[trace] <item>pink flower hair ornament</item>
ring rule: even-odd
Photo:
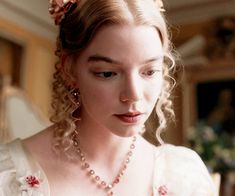
[[[79,2],[79,0],[49,0],[49,12],[54,20],[54,21],[56,25],[60,25],[61,22],[64,17],[65,13],[67,13],[70,9],[72,5]]]
[[[49,12],[54,20],[54,21],[56,25],[60,25],[61,22],[64,17],[65,13],[67,13],[70,9],[73,4],[77,3],[77,4],[81,2],[81,0],[49,0]],[[165,12],[165,9],[164,9],[162,0],[154,0],[158,7],[160,12]]]

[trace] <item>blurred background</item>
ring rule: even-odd
[[[235,10],[235,0],[165,0],[166,17],[169,23],[173,43],[180,57],[177,63],[184,66],[175,76],[178,80],[178,84],[174,92],[174,105],[176,112],[176,123],[171,124],[164,136],[165,141],[173,144],[189,146],[198,152],[207,165],[211,172],[220,172],[221,178],[220,195],[229,196],[235,195]],[[48,0],[0,0],[0,142],[6,142],[17,137],[24,138],[33,134],[50,125],[49,118],[51,110],[50,105],[52,75],[54,70],[55,57],[54,53],[57,30],[48,13]]]

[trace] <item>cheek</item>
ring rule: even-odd
[[[159,80],[153,83],[150,86],[147,90],[147,93],[148,99],[151,103],[152,102],[156,103],[156,102],[160,95],[162,90],[163,80],[160,80],[159,78]]]
[[[109,103],[113,103],[116,99],[115,100],[116,94],[114,90],[113,90],[114,88],[107,87],[99,85],[94,85],[94,82],[90,83],[86,83],[86,85],[82,85],[81,90],[80,88],[81,94],[82,103],[87,109],[92,110],[94,109],[98,111],[103,111],[107,110],[108,109],[105,109],[109,107]]]
[[[92,101],[96,102],[102,99],[102,95],[101,91],[103,91],[103,89],[98,85],[94,81],[88,70],[83,68],[80,68],[77,73],[77,85],[80,91],[81,97],[81,99],[83,103]]]

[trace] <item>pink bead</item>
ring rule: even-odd
[[[120,181],[119,177],[118,179],[117,177],[114,182],[116,184],[118,184]]]
[[[100,177],[99,176],[95,176],[95,180],[98,181],[100,180]]]
[[[101,184],[102,186],[106,186],[106,182],[102,181]]]
[[[90,170],[89,173],[90,175],[94,175],[95,174],[94,170]]]
[[[86,169],[90,167],[91,166],[87,163],[85,163],[84,166]]]
[[[74,147],[75,147],[79,157],[81,161],[81,165],[84,170],[85,168],[88,175],[89,175],[91,179],[93,179],[95,183],[99,186],[101,185],[103,187],[99,187],[105,189],[107,192],[108,190],[108,195],[112,196],[113,194],[113,192],[111,191],[114,186],[119,183],[121,178],[124,174],[124,173],[127,168],[127,164],[129,164],[131,156],[133,155],[132,149],[136,148],[135,147],[135,142],[137,138],[136,136],[133,137],[133,141],[131,145],[130,144],[130,148],[126,155],[126,159],[124,161],[123,165],[121,166],[121,170],[114,180],[111,184],[106,183],[106,182],[101,180],[100,176],[96,175],[95,176],[95,171],[90,168],[90,166],[88,162],[86,160],[85,156],[80,147],[80,143],[76,135],[75,134],[73,141]],[[161,194],[163,194],[160,196],[163,196],[164,192],[160,186],[159,189],[159,193],[162,192]],[[165,194],[164,196],[166,196]]]

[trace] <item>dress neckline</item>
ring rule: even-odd
[[[50,186],[49,181],[47,177],[45,172],[38,161],[34,158],[32,154],[28,149],[23,143],[21,139],[18,138],[11,142],[11,145],[16,152],[15,153],[23,155],[21,158],[25,160],[25,163],[29,163],[25,167],[34,173],[39,172],[41,173],[41,176],[43,180],[42,186],[42,190],[45,195],[46,196],[50,196]],[[159,170],[157,171],[156,165],[157,167],[157,159],[159,159],[161,152],[163,146],[166,146],[164,145],[160,145],[162,146],[153,146],[154,150],[153,151],[154,161],[154,165],[152,177],[152,194],[153,196],[156,195],[156,187],[158,183],[157,180],[159,178],[158,174]],[[13,160],[13,161],[20,172],[21,169],[18,165],[17,167],[18,164],[16,160]],[[14,155],[11,157],[15,157]]]

